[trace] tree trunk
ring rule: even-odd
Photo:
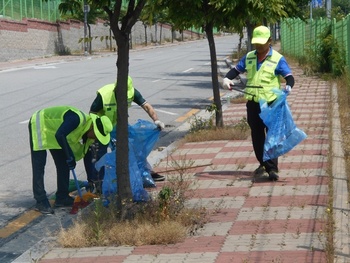
[[[252,37],[252,33],[254,28],[254,25],[249,22],[246,23],[247,31],[247,52],[252,51],[254,47],[253,48],[253,44],[251,44]]]
[[[243,37],[243,33],[240,33],[239,43],[238,46],[237,51],[237,55],[236,59],[240,59],[242,55],[241,56],[242,48],[242,43]]]
[[[158,30],[158,23],[155,23],[154,27],[155,25],[155,43],[157,46],[158,40],[158,36],[157,38]]]
[[[160,24],[160,31],[159,44],[161,44],[162,40],[162,34],[163,24]]]
[[[116,162],[117,184],[117,205],[118,211],[121,211],[120,216],[126,213],[122,210],[127,209],[126,203],[127,204],[133,201],[133,200],[130,182],[129,169],[129,154],[128,131],[128,121],[127,84],[128,80],[129,50],[129,34],[117,30],[113,30],[114,35],[116,36],[118,49],[117,66],[118,71],[117,74],[117,85],[114,92],[117,99],[117,125]]]
[[[173,26],[171,26],[171,43],[175,42],[174,41],[174,37],[175,33]]]
[[[120,211],[119,216],[122,221],[128,214],[129,209],[133,203],[133,196],[131,188],[129,172],[129,152],[128,129],[128,108],[127,95],[128,87],[129,65],[129,41],[132,28],[136,22],[147,0],[138,0],[136,6],[134,0],[129,1],[128,11],[124,18],[120,20],[121,0],[115,0],[115,8],[113,12],[106,7],[103,8],[108,14],[112,31],[117,43],[117,54],[118,54],[116,66],[117,66],[117,84],[114,91],[117,103],[117,110],[116,114],[117,118],[117,124],[116,163],[117,187],[117,191],[118,195],[116,197],[118,211]],[[119,21],[122,21],[120,29],[119,27]]]
[[[147,46],[147,26],[145,23],[144,27],[145,39],[145,46]]]
[[[219,87],[218,74],[217,60],[215,44],[213,32],[213,25],[214,24],[210,23],[205,26],[205,30],[207,37],[209,45],[211,61],[211,71],[213,88],[214,102],[215,106],[216,104],[216,127],[223,127],[223,122],[222,107],[221,103]]]
[[[89,47],[88,46],[89,54],[92,54],[92,43],[91,32],[91,28],[90,24],[87,24],[88,30],[89,39],[88,43]]]

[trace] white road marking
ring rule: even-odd
[[[182,72],[184,73],[188,72],[194,69],[192,68],[190,68]]]
[[[29,119],[24,121],[19,122],[19,124],[25,124],[29,123]]]
[[[57,67],[55,66],[35,66],[32,68],[37,69],[53,69]]]
[[[153,83],[158,82],[162,80],[165,80],[167,78],[163,78],[159,79],[152,81]]]
[[[179,115],[177,113],[169,112],[170,111],[165,111],[157,109],[155,109],[155,111],[160,112],[171,115]]]

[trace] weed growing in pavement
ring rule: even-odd
[[[317,76],[328,81],[336,83],[338,96],[339,112],[339,116],[341,125],[342,137],[342,146],[344,153],[346,173],[348,177],[347,180],[348,189],[350,189],[350,114],[349,110],[350,104],[350,73],[349,68],[344,68],[345,63],[343,63],[344,56],[342,55],[343,51],[336,45],[332,56],[326,56],[334,61],[334,63],[327,63],[333,67],[333,72],[330,74],[324,74]],[[331,168],[329,168],[327,172],[330,177],[328,187],[329,191],[328,196],[329,198],[328,203],[328,207],[325,214],[326,216],[326,226],[323,232],[318,236],[325,240],[323,243],[324,249],[326,253],[326,257],[327,262],[334,262],[334,232],[335,223],[332,210],[333,204],[333,177]],[[299,60],[299,64],[304,70],[304,74],[309,75],[318,75],[317,68],[322,67],[322,63],[318,63],[316,59],[309,59],[303,58]],[[329,45],[334,40],[328,37],[323,39],[321,48],[329,47]],[[312,58],[318,56],[324,58],[321,51],[316,51],[307,57]],[[331,111],[332,113],[332,105],[330,105],[328,111],[328,119],[332,120]],[[328,156],[329,167],[332,167],[332,155]],[[330,123],[330,129],[332,129],[332,125]],[[332,137],[328,139],[332,142]],[[350,203],[350,195],[348,195],[349,201]],[[293,59],[289,60],[287,61],[293,61]],[[329,152],[332,152],[330,148]]]
[[[210,113],[210,117],[206,119],[206,118],[196,116],[195,114],[193,117],[194,118],[190,120],[190,126],[189,133],[195,133],[201,130],[203,130],[212,129],[214,126],[214,122],[213,124],[214,119],[214,115],[217,109],[215,104],[214,103],[206,107],[206,112],[208,112]]]
[[[101,199],[96,199],[91,209],[82,214],[73,222],[72,226],[66,229],[62,228],[58,234],[58,242],[64,247],[116,246],[125,245],[131,246],[161,244],[173,244],[181,241],[188,235],[192,235],[208,221],[208,214],[205,208],[201,207],[190,207],[186,206],[186,202],[193,196],[193,182],[187,174],[194,162],[183,157],[178,160],[172,160],[173,175],[158,192],[154,192],[153,197],[150,201],[142,203],[135,203],[131,209],[132,217],[127,220],[120,221],[114,200],[112,199],[108,207],[104,206]]]
[[[212,126],[206,126],[202,125],[202,122],[198,122],[198,118],[192,125],[194,126],[200,124],[195,130],[197,132],[191,132],[187,134],[184,138],[184,142],[197,142],[221,140],[242,140],[247,139],[250,134],[250,129],[248,124],[246,118],[243,118],[237,122],[230,124],[228,124],[221,128]]]
[[[195,164],[195,163],[192,159],[188,159],[186,154],[178,156],[177,161],[173,156],[167,157],[167,166],[169,166],[171,171],[172,171],[171,174],[176,176],[178,180],[182,183],[186,178],[187,180],[186,176],[190,170],[194,168]]]
[[[347,176],[347,180],[348,189],[350,189],[350,173],[349,175],[350,167],[350,120],[349,116],[350,96],[350,73],[348,68],[342,75],[335,80],[338,95],[337,100],[339,107],[338,109],[341,127],[342,135],[342,147],[344,154],[345,164],[345,168]],[[324,249],[327,254],[327,262],[334,262],[335,255],[334,254],[334,246],[335,222],[333,214],[333,197],[334,193],[333,188],[333,176],[331,166],[332,168],[332,161],[333,159],[331,155],[332,150],[330,148],[328,158],[329,163],[327,172],[330,176],[328,187],[329,190],[328,195],[329,200],[328,203],[328,207],[325,212],[326,224],[324,232],[320,231],[319,237],[320,241],[322,236],[324,241],[323,243]],[[331,104],[329,111],[329,115],[331,116],[332,108]],[[331,129],[330,136],[329,141],[332,141],[331,135],[333,131]],[[348,192],[348,202],[350,202],[350,196]],[[333,125],[330,125],[330,130],[333,126]]]
[[[350,104],[350,72],[348,71],[338,79],[336,81],[338,92],[339,114],[341,126],[342,134],[342,149],[343,147],[345,161],[347,178],[348,189],[350,189],[350,110],[349,112]],[[347,196],[349,197],[348,202],[350,202],[350,194]]]
[[[213,118],[211,118],[207,119],[202,117],[194,116],[192,122],[190,122],[190,128],[189,133],[192,134],[197,132],[201,130],[205,130],[212,129],[213,127]]]

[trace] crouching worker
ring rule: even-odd
[[[29,122],[29,131],[31,155],[32,169],[33,176],[32,180],[34,197],[36,201],[36,209],[44,214],[53,214],[54,212],[48,200],[44,185],[44,171],[46,163],[47,154],[47,150],[49,150],[53,158],[56,167],[57,177],[57,187],[55,207],[72,206],[74,202],[73,198],[69,196],[69,186],[70,170],[74,169],[77,161],[83,158],[90,146],[96,139],[103,144],[108,144],[110,140],[110,133],[113,129],[111,121],[105,116],[100,117],[94,114],[86,114],[76,108],[67,106],[59,106],[43,109],[38,111],[33,114]]]
[[[117,122],[117,118],[116,114],[117,110],[117,106],[115,93],[116,83],[112,83],[104,86],[99,89],[95,98],[90,108],[90,113],[94,113],[100,116],[103,115],[107,116],[115,126]],[[92,188],[96,187],[96,192],[101,194],[102,188],[102,183],[104,176],[104,166],[99,172],[91,162],[92,159],[99,160],[103,155],[107,153],[107,146],[97,145],[97,147],[91,147],[91,149],[85,157],[84,162],[87,173],[89,183]],[[134,102],[142,108],[154,122],[160,130],[164,129],[165,127],[164,123],[160,121],[156,112],[151,104],[145,100],[139,91],[135,87],[134,89],[132,78],[128,75],[128,89],[127,96],[128,108]],[[150,172],[153,180],[156,181],[164,181],[165,177],[151,170]]]

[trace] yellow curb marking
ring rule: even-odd
[[[35,219],[42,215],[40,212],[34,210],[30,210],[15,220],[11,222],[6,226],[5,227],[0,229],[0,238],[5,238],[16,232],[28,224]]]
[[[200,110],[198,109],[193,109],[191,110],[187,113],[184,115],[180,117],[175,120],[177,122],[182,122],[184,121],[188,118],[195,114]]]

